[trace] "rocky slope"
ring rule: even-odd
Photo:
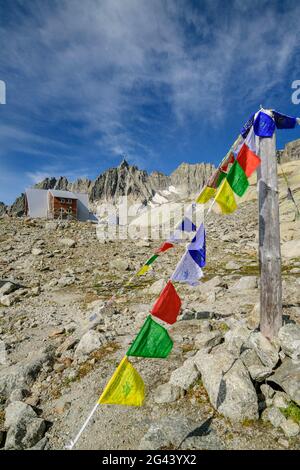
[[[183,303],[179,321],[168,330],[174,342],[173,350],[166,360],[132,358],[133,363],[145,382],[147,392],[145,404],[142,408],[110,406],[101,406],[77,445],[77,449],[175,449],[300,449],[299,430],[299,373],[298,369],[300,320],[300,223],[292,203],[287,197],[284,181],[280,175],[280,212],[281,220],[284,327],[277,343],[265,342],[255,330],[259,323],[259,273],[257,257],[258,224],[255,180],[249,190],[249,197],[240,201],[239,209],[231,216],[221,216],[212,212],[206,222],[207,244],[207,264],[203,281],[198,287],[176,286]],[[62,449],[75,435],[140,328],[183,252],[184,246],[179,245],[160,256],[146,276],[137,278],[130,286],[117,296],[114,304],[101,310],[104,301],[121,287],[155,250],[161,240],[120,240],[99,245],[94,226],[84,223],[2,218],[0,224],[0,446],[9,449],[36,448]],[[300,205],[300,161],[283,164],[294,191],[296,201]],[[284,370],[288,370],[289,381],[284,380]]]
[[[288,143],[283,150],[279,150],[278,153],[278,157],[279,161],[283,163],[300,159],[300,139],[296,140]]]

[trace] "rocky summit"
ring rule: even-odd
[[[279,169],[279,196],[280,204],[284,323],[276,340],[271,342],[259,333],[259,291],[257,191],[255,177],[250,180],[251,185],[234,215],[224,216],[212,211],[206,219],[207,261],[202,281],[196,288],[177,283],[176,288],[182,300],[182,308],[178,321],[168,329],[174,345],[168,359],[130,358],[146,384],[146,400],[142,408],[100,405],[94,417],[76,445],[77,449],[229,449],[300,449],[300,371],[300,219],[293,201],[288,196],[285,181]],[[74,221],[34,220],[24,217],[10,217],[2,211],[0,228],[0,447],[6,449],[63,449],[75,436],[143,324],[150,310],[183,253],[184,247],[180,244],[160,255],[146,275],[134,278],[126,288],[120,289],[155,251],[161,241],[149,238],[98,241],[96,225]],[[124,180],[128,188],[146,198],[159,188],[170,184],[170,180],[159,174],[148,175],[123,162],[118,169],[111,170],[91,184],[84,179],[81,184],[97,197],[124,193]],[[177,188],[201,177],[201,168],[209,174],[211,167],[181,165],[171,177],[171,183]],[[295,201],[300,207],[300,161],[283,162],[282,167],[289,180]],[[71,189],[67,180],[44,180],[41,185]],[[107,306],[103,303],[116,292],[115,301]]]

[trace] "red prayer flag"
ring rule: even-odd
[[[159,253],[164,252],[173,247],[175,246],[172,243],[168,242],[164,242],[158,249],[157,251],[156,249],[156,253]]]
[[[181,301],[171,281],[170,280],[162,291],[159,297],[153,307],[151,313],[158,318],[159,318],[165,322],[171,324],[175,323],[181,307]]]
[[[226,172],[228,172],[227,171],[229,164],[233,164],[235,160],[234,155],[231,151],[230,154],[225,158],[223,163],[220,167],[221,171]]]
[[[253,152],[250,149],[246,144],[244,144],[241,149],[238,155],[237,160],[239,164],[243,169],[247,177],[250,177],[256,168],[260,165],[261,161],[259,157]]]

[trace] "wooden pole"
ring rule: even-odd
[[[262,334],[269,339],[276,337],[282,324],[282,292],[281,269],[280,234],[279,209],[278,186],[277,170],[276,147],[276,137],[274,132],[273,138],[259,138],[259,144],[261,163],[260,170],[258,174],[259,202],[259,251],[260,273],[260,329]]]

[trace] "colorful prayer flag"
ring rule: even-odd
[[[244,139],[246,138],[252,126],[254,121],[255,113],[253,113],[248,120],[244,125],[241,130],[241,134]]]
[[[173,247],[174,247],[174,244],[173,244],[169,242],[165,242],[158,248],[159,249],[155,252],[158,253],[164,252]]]
[[[260,158],[253,152],[252,152],[246,144],[244,144],[241,149],[238,155],[237,160],[240,165],[244,171],[247,177],[250,177],[251,175],[259,165],[261,162]]]
[[[188,247],[188,250],[190,254],[194,261],[198,264],[200,268],[204,267],[206,263],[206,236],[205,231],[204,224],[202,223],[195,236],[191,242]]]
[[[227,176],[227,180],[233,190],[237,195],[241,197],[246,191],[249,185],[249,183],[244,171],[238,162],[239,161],[235,161],[235,162],[232,166]]]
[[[216,189],[208,186],[205,186],[200,193],[196,201],[196,203],[200,204],[204,204],[210,200],[215,194],[216,193]]]
[[[198,280],[203,276],[202,268],[197,264],[194,260],[188,250],[186,252],[178,264],[174,272],[171,277],[171,280],[179,282],[184,282],[189,284],[193,286],[199,284]]]
[[[139,333],[130,347],[127,353],[127,356],[147,357],[152,358],[166,358],[169,354],[173,346],[173,342],[170,337],[167,330],[161,325],[154,321],[150,315],[149,315],[146,320]]]
[[[226,175],[220,169],[219,167],[209,179],[208,182],[208,186],[212,188],[218,188],[218,187]]]
[[[254,121],[253,125],[255,134],[260,137],[272,137],[274,133],[275,129],[275,122],[271,116],[262,111],[261,110],[257,115]]]
[[[227,173],[223,171],[220,170],[219,176],[217,182],[217,187],[219,187],[221,183],[226,177]]]
[[[295,128],[297,121],[298,120],[294,117],[293,117],[279,113],[280,112],[273,111],[274,118],[276,127],[279,129],[290,129]]]
[[[159,257],[157,256],[159,255],[155,254],[147,260],[145,264],[145,265],[149,266]]]
[[[220,170],[224,172],[227,172],[229,164],[233,164],[235,160],[234,155],[231,150],[230,150],[224,158],[220,167]]]
[[[159,297],[155,303],[151,311],[152,315],[153,315],[167,323],[172,324],[176,322],[181,306],[181,301],[171,281],[170,280],[162,291]]]
[[[220,187],[218,192],[214,200],[218,203],[221,210],[223,214],[228,214],[233,212],[237,209],[237,205],[235,199],[234,194],[229,184],[226,179],[225,179]]]
[[[138,271],[136,275],[140,276],[145,274],[150,268],[150,266],[148,265],[144,265],[144,267],[143,265],[139,271]]]
[[[189,232],[196,231],[196,227],[193,223],[188,217],[184,217],[182,221],[180,222],[176,228],[177,229],[187,232]]]
[[[117,368],[104,390],[98,401],[99,404],[114,404],[132,406],[142,406],[144,399],[144,382],[134,367],[125,356]]]

